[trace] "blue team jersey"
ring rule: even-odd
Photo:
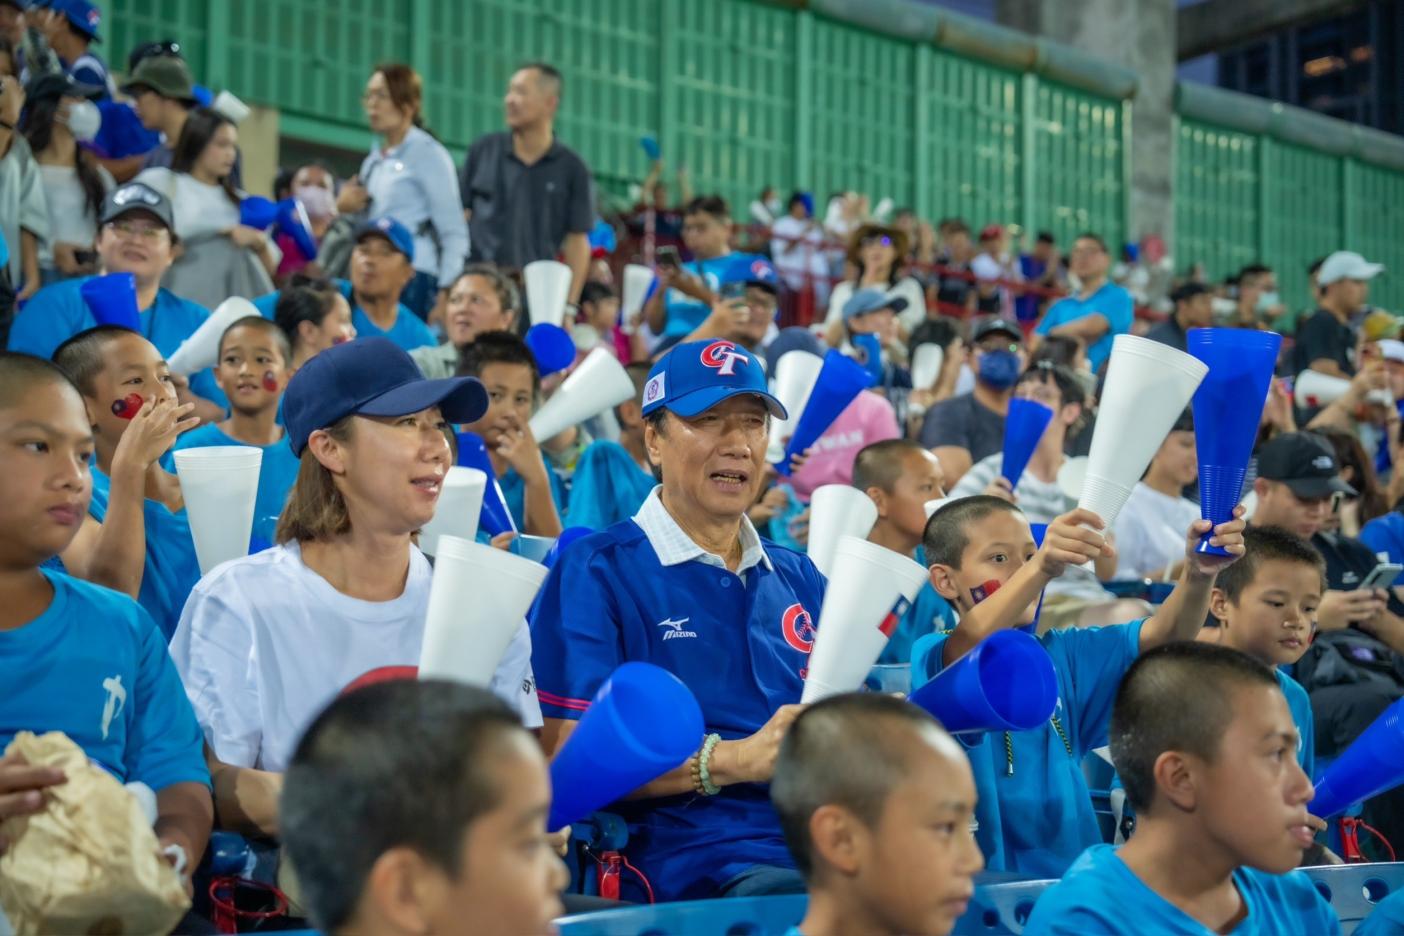
[[[805,556],[762,541],[774,569],[762,563],[747,570],[744,577],[697,560],[664,567],[642,529],[630,520],[583,538],[565,551],[548,577],[531,618],[534,669],[544,718],[578,719],[601,684],[617,666],[627,661],[649,661],[677,675],[695,693],[708,731],[728,740],[747,737],[764,725],[779,706],[799,701],[824,589],[824,579]],[[618,803],[611,807],[630,823],[627,857],[647,876],[659,901],[710,897],[735,876],[756,864],[794,868],[765,784],[737,784],[710,798],[693,794]],[[640,898],[625,874],[626,899]]]
[[[162,503],[147,498],[144,509],[146,555],[138,601],[156,623],[168,642],[173,634],[189,593],[201,577],[186,511],[173,513]],[[89,514],[101,523],[106,516],[110,495],[111,479],[94,465],[91,470],[93,485]]]
[[[1291,716],[1299,732],[1298,762],[1309,778],[1314,778],[1314,717],[1309,697],[1305,689],[1283,669],[1274,667],[1274,674],[1286,699]]]
[[[41,289],[15,318],[8,338],[8,349],[49,359],[62,343],[77,334],[98,324],[81,295],[81,288],[88,276],[62,281]],[[141,332],[168,360],[180,346],[210,315],[203,306],[177,296],[163,288],[158,290],[153,306],[140,311]],[[199,396],[215,403],[227,410],[229,402],[215,380],[212,369],[191,376],[191,390]]]
[[[271,445],[259,446],[263,453],[259,476],[252,533],[254,539],[270,544],[274,543],[274,530],[298,473],[300,463],[285,438]],[[248,445],[227,435],[215,424],[207,424],[185,433],[178,438],[173,450],[202,447]]]
[[[1022,732],[996,732],[965,739],[979,797],[977,838],[990,870],[1013,871],[1041,878],[1059,877],[1084,849],[1102,840],[1081,764],[1093,749],[1107,744],[1110,712],[1121,678],[1139,653],[1141,620],[1107,627],[1050,631],[1040,639],[1053,662],[1060,693],[1053,718],[1036,729]],[[941,654],[947,634],[938,633],[920,639],[913,648],[912,677],[914,691],[941,670]]]
[[[43,571],[55,591],[52,603],[40,616],[18,628],[0,631],[0,672],[4,672],[4,691],[0,693],[0,752],[18,731],[61,731],[121,782],[141,781],[157,791],[179,782],[209,783],[202,734],[161,635],[145,611],[123,594],[55,572]]]
[[[1146,886],[1118,856],[1116,847],[1100,843],[1085,850],[1060,881],[1039,895],[1023,936],[1182,936],[1209,936],[1214,932]],[[1233,881],[1248,910],[1243,920],[1230,931],[1231,936],[1340,936],[1340,923],[1329,903],[1319,894],[1308,877],[1298,870],[1278,876],[1242,866],[1233,873]]]
[[[1109,323],[1110,329],[1087,347],[1086,354],[1089,365],[1094,373],[1099,372],[1110,354],[1115,335],[1129,333],[1134,317],[1134,304],[1129,292],[1115,283],[1109,281],[1084,300],[1078,295],[1066,296],[1053,304],[1035,330],[1040,335],[1047,335],[1053,328],[1070,323],[1092,314],[1101,314]]]
[[[675,289],[669,289],[665,294],[666,321],[663,336],[680,339],[697,329],[711,313],[710,306]],[[714,295],[718,295],[721,287],[721,275],[736,263],[741,254],[728,253],[716,258],[690,261],[681,265],[684,271],[701,280]]]
[[[519,530],[525,530],[525,482],[514,468],[509,467],[498,479],[507,508]],[[553,466],[548,461],[545,466],[550,484],[553,499],[558,515],[562,517],[566,514],[567,493],[563,482]]]

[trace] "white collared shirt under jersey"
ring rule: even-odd
[[[671,566],[694,560],[723,569],[727,568],[724,558],[709,552],[693,540],[680,526],[661,502],[661,485],[655,487],[632,520],[642,529],[663,566]],[[762,563],[769,570],[773,570],[772,564],[749,517],[743,514],[739,531],[742,554],[736,573],[745,582],[747,570]]]

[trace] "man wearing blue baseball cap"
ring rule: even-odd
[[[764,355],[764,349],[778,332],[775,325],[778,302],[779,277],[772,263],[763,257],[740,253],[730,255],[730,261],[719,273],[720,298],[712,304],[712,313],[698,328],[686,337],[685,341],[709,340],[719,338],[729,340],[758,355]]]
[[[362,223],[355,232],[350,268],[353,324],[358,335],[386,337],[407,351],[438,343],[426,324],[399,301],[401,295],[415,275],[413,235],[401,224],[391,217],[382,217]]]
[[[803,884],[789,855],[767,789],[779,743],[796,714],[826,583],[807,557],[762,540],[746,515],[764,481],[769,418],[787,415],[769,391],[760,359],[731,341],[717,340],[678,344],[653,366],[643,392],[645,448],[662,481],[633,518],[570,544],[549,574],[532,617],[533,663],[544,720],[543,742],[553,754],[566,740],[592,697],[613,670],[626,661],[648,661],[669,670],[688,686],[700,702],[708,734],[687,763],[651,782],[613,807],[631,824],[627,856],[660,900],[802,892]],[[624,875],[620,891],[626,899],[643,899],[648,891],[636,875]]]
[[[97,6],[87,0],[50,0],[48,13],[39,15],[39,24],[49,45],[58,56],[66,72],[81,84],[97,86],[103,88],[103,99],[110,98],[116,90],[104,61],[90,50],[90,46],[101,41],[98,33],[101,23],[101,13]]]

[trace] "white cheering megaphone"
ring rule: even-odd
[[[629,264],[624,267],[622,278],[622,289],[620,309],[621,325],[626,333],[632,334],[635,329],[635,319],[643,307],[650,287],[654,278],[654,272],[649,267],[637,264]]]
[[[788,414],[786,419],[772,418],[767,456],[767,462],[776,463],[784,458],[785,440],[797,423],[816,383],[823,364],[823,358],[810,352],[796,350],[784,354],[776,364],[773,379],[773,392]]]
[[[634,397],[635,389],[633,380],[610,348],[601,346],[594,349],[570,374],[552,396],[531,419],[529,424],[534,437],[541,443],[570,427],[591,418]]]
[[[812,562],[826,578],[831,577],[836,549],[841,538],[848,536],[865,540],[878,518],[878,510],[871,498],[864,492],[848,485],[833,484],[820,486],[811,495],[807,553]]]
[[[553,260],[538,260],[527,264],[523,269],[529,316],[533,325],[545,323],[559,327],[563,326],[571,279],[571,269],[563,263]]]
[[[445,475],[433,518],[420,530],[419,547],[428,556],[436,556],[439,537],[445,534],[471,542],[475,540],[488,476],[481,470],[459,466],[451,466]]]
[[[222,301],[208,317],[178,348],[170,357],[167,363],[171,371],[182,376],[189,376],[211,367],[217,363],[219,354],[219,343],[225,331],[234,323],[245,317],[261,317],[259,310],[247,299],[235,296]]]

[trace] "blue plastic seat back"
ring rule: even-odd
[[[702,936],[779,936],[802,920],[807,904],[807,895],[784,895],[778,896],[692,901],[628,907],[565,917],[557,921],[560,936]]]
[[[1387,896],[1404,887],[1404,862],[1387,862],[1311,867],[1302,869],[1312,880],[1317,889],[1331,904],[1342,924],[1343,933],[1347,936],[1372,912],[1376,904]]]
[[[957,920],[951,936],[1017,936],[1022,933],[1039,895],[1057,880],[1035,880],[989,885],[977,887],[967,912]]]

